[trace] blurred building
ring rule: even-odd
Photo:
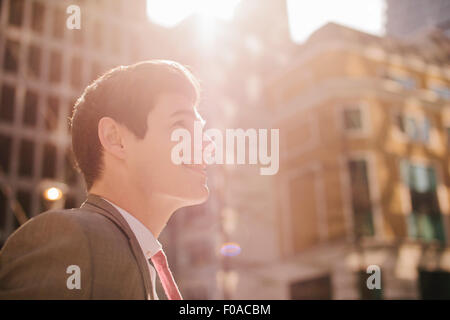
[[[8,198],[4,192],[0,192],[1,234],[1,244],[19,225],[12,211],[13,199],[18,200],[29,218],[48,209],[39,184],[45,179],[66,183],[69,187],[65,195],[65,203],[67,207],[75,207],[83,197],[80,178],[73,168],[70,147],[69,125],[68,121],[74,101],[80,95],[82,85],[86,84],[91,75],[86,72],[87,61],[82,61],[80,41],[86,40],[80,37],[76,40],[65,26],[65,8],[62,2],[18,1],[1,1],[0,21],[0,59],[1,63],[0,84],[0,137],[2,185],[10,190]]]
[[[242,121],[249,128],[280,128],[280,172],[273,177],[261,176],[252,168],[238,168],[234,177],[236,189],[230,188],[239,199],[234,205],[249,210],[250,221],[243,220],[238,238],[247,252],[254,252],[255,259],[252,264],[236,259],[236,268],[242,280],[235,291],[238,298],[325,299],[383,298],[387,299],[449,298],[450,286],[450,94],[449,41],[443,34],[433,33],[421,43],[407,44],[387,38],[381,38],[331,23],[319,29],[299,48],[289,66],[266,82],[264,99],[267,112],[247,113]],[[370,264],[381,267],[382,290],[368,290],[366,269]],[[251,236],[245,236],[245,229],[250,230]]]
[[[413,37],[418,34],[428,31],[429,29],[438,28],[442,29],[447,36],[450,37],[450,3],[446,0],[431,0],[427,1],[415,0],[386,0],[387,7],[386,16],[386,34],[399,37]]]

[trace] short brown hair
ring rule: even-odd
[[[129,129],[137,137],[142,139],[147,131],[147,117],[149,112],[153,107],[157,97],[162,93],[174,92],[186,95],[196,106],[199,98],[199,88],[198,81],[187,68],[177,62],[166,60],[149,60],[126,66],[119,66],[110,70],[96,80],[86,88],[81,96],[75,103],[71,120],[72,146],[77,167],[83,174],[88,190],[92,187],[93,183],[99,178],[103,168],[102,161],[103,150],[98,135],[98,124],[100,119],[106,116],[112,118]]]

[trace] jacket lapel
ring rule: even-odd
[[[142,252],[142,250],[133,232],[121,214],[109,203],[100,197],[94,194],[88,194],[87,200],[80,207],[97,213],[110,219],[127,235],[134,255],[136,259],[143,278],[145,288],[147,296],[151,299],[156,299],[153,295],[152,284],[150,276],[148,271],[148,267],[146,259]]]

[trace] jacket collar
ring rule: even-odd
[[[91,211],[101,214],[105,216],[111,220],[120,228],[122,232],[124,232],[129,239],[133,239],[133,233],[131,229],[126,222],[122,215],[108,202],[101,197],[97,195],[90,193],[85,201],[81,206],[81,208],[89,209]]]
[[[126,221],[120,213],[108,202],[99,196],[91,193],[89,193],[85,202],[81,205],[81,209],[92,211],[102,215],[106,217],[116,224],[123,233],[127,236],[134,255],[137,261],[142,275],[147,296],[154,300],[151,279],[148,270],[147,262],[142,252],[142,250],[136,237]]]

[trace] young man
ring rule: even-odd
[[[178,128],[186,128],[193,135],[194,121],[201,120],[196,110],[199,95],[197,81],[186,68],[175,62],[163,60],[153,60],[113,69],[89,85],[75,105],[72,120],[72,145],[77,164],[86,182],[88,193],[87,199],[80,208],[65,210],[55,210],[38,215],[19,228],[6,242],[0,254],[0,299],[158,299],[155,289],[155,281],[158,276],[168,299],[183,299],[169,269],[158,238],[170,217],[177,209],[206,201],[209,193],[204,165],[175,165],[171,159],[171,151],[176,142],[171,141],[171,133]]]

